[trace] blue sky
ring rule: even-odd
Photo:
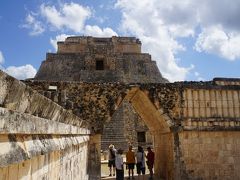
[[[142,44],[142,51],[150,53],[157,64],[163,76],[173,82],[182,80],[193,81],[207,81],[217,77],[240,77],[240,20],[240,0],[204,0],[200,1],[190,0],[106,0],[70,0],[47,1],[41,0],[9,0],[0,2],[0,68],[16,78],[21,79],[30,78],[34,76],[45,56],[47,52],[56,52],[56,42],[64,40],[67,36],[74,35],[88,35],[100,37],[107,37],[115,35],[120,36],[135,36],[141,40]]]

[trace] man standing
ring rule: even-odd
[[[134,179],[134,173],[135,159],[135,155],[133,151],[132,150],[132,146],[129,146],[129,149],[126,155],[126,163],[127,165],[129,178],[127,179],[130,179],[130,171],[132,175],[132,179]]]
[[[147,159],[147,164],[150,174],[150,179],[153,179],[153,171],[154,161],[155,155],[153,151],[152,152],[151,147],[148,147],[147,150],[148,152],[146,157]]]
[[[116,171],[115,164],[116,150],[117,149],[115,149],[113,144],[112,143],[109,147],[108,160],[108,165],[110,173],[109,176],[112,176],[112,170],[113,172],[113,176],[115,176],[115,169]]]

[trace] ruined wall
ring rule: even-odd
[[[140,145],[137,142],[137,132],[142,131],[146,132],[147,142],[140,144],[144,146],[153,144],[152,143],[151,135],[148,131],[147,127],[128,102],[123,103],[118,109],[116,109],[118,104],[120,103],[129,87],[125,85],[117,83],[106,83],[102,84],[92,83],[63,82],[30,81],[25,81],[27,84],[42,94],[56,102],[65,108],[71,110],[72,112],[80,117],[88,124],[90,129],[97,133],[102,133],[102,145],[101,149],[106,150],[111,143],[114,143],[116,147],[121,147],[128,150],[128,145],[131,144],[135,146]],[[48,86],[52,86],[56,87],[56,90],[50,90]]]
[[[170,179],[206,179],[217,178],[221,179],[222,175],[225,179],[233,179],[239,176],[238,172],[239,164],[238,166],[239,155],[237,149],[239,148],[238,144],[240,125],[239,120],[240,116],[239,97],[240,87],[236,81],[233,85],[220,85],[214,81],[209,82],[182,82],[163,84],[108,84],[103,84],[83,83],[55,83],[59,87],[63,87],[70,92],[74,92],[72,96],[80,96],[80,99],[71,98],[73,106],[70,109],[74,110],[74,104],[78,104],[79,99],[84,100],[86,104],[90,104],[90,106],[84,106],[84,112],[78,111],[80,116],[88,112],[86,117],[93,118],[92,114],[97,117],[102,117],[102,121],[98,119],[95,119],[94,125],[101,127],[107,122],[112,110],[114,112],[114,107],[118,105],[124,99],[129,101],[135,110],[144,121],[153,136],[154,148],[156,155],[155,174],[159,177]],[[43,89],[41,82],[31,82],[33,87],[39,87],[39,91]],[[111,98],[111,104],[105,100]],[[85,92],[78,94],[81,90]],[[217,163],[213,162],[216,158]],[[101,128],[99,128],[99,133],[101,132]]]
[[[235,79],[231,81],[228,79],[218,79],[218,81],[204,82],[189,82],[175,83],[163,85],[146,85],[141,87],[142,91],[149,97],[157,109],[163,114],[168,114],[172,123],[170,135],[173,139],[171,141],[173,146],[169,149],[169,142],[165,141],[169,136],[166,134],[158,132],[153,132],[155,146],[155,150],[160,158],[159,163],[155,168],[160,170],[160,176],[169,179],[239,179],[239,153],[237,149],[239,149],[240,125],[240,107],[239,105],[240,101],[239,97],[240,93],[239,79]],[[162,162],[167,162],[169,165],[163,165]],[[169,166],[170,162],[173,162],[173,166]],[[166,139],[161,139],[163,135]],[[162,156],[163,153],[167,156]]]
[[[148,145],[152,145],[152,140],[153,139],[149,138],[148,131],[149,130],[148,128],[142,119],[141,119],[132,106],[129,102],[125,101],[123,104],[124,108],[124,113],[123,117],[124,123],[124,134],[127,141],[128,141],[126,145],[125,144],[125,149],[128,149],[128,145],[133,145],[131,146],[136,147],[139,145],[146,149]],[[146,136],[146,142],[139,143],[137,133],[139,132],[144,132]]]
[[[69,37],[63,42],[58,42],[58,53],[74,53],[85,52],[88,50],[88,46],[99,46],[107,44],[113,48],[114,52],[119,53],[140,53],[141,51],[141,43],[138,38],[137,40],[135,37],[118,37],[114,36],[111,38],[96,38],[89,36],[90,37],[78,36],[80,37],[74,36],[76,37]],[[104,50],[104,47],[100,48],[97,49]]]
[[[90,132],[79,117],[64,109],[49,99],[41,95],[23,83],[15,79],[0,71],[0,148],[0,179],[6,180],[19,179],[23,178],[28,179],[88,179],[90,172],[97,169],[88,168],[92,161],[89,161],[88,156],[89,152]]]
[[[58,53],[47,53],[46,60],[42,62],[41,66],[35,77],[36,80],[63,81],[103,82],[101,83],[110,82],[116,82],[133,83],[137,82],[146,83],[169,82],[162,77],[157,67],[156,62],[151,60],[151,56],[145,53],[141,53],[141,43],[138,39],[129,37],[96,38],[90,37],[69,37],[63,42],[58,43]],[[102,67],[98,70],[97,65],[97,61],[102,61]]]
[[[83,120],[83,121],[94,133],[98,133],[102,132],[104,124],[110,121],[113,114],[117,108],[117,106],[121,103],[122,99],[125,95],[127,86],[126,88],[124,84],[116,83],[101,83],[103,84],[95,83],[89,83],[67,82],[60,82],[38,81],[24,81],[31,87],[60,105],[66,109],[72,112]],[[52,86],[56,88],[55,90],[48,89]]]
[[[124,109],[123,104],[121,104],[118,109],[113,115],[110,121],[111,122],[104,123],[104,126],[102,134],[101,145],[101,149],[104,150],[108,150],[108,148],[110,144],[114,144],[115,148],[117,149],[121,148],[124,149],[128,149],[128,141],[126,137],[125,136],[124,129],[125,131],[125,123],[122,117],[124,116]]]

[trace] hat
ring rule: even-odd
[[[110,149],[113,149],[114,147],[113,143],[112,145],[111,143],[109,146]]]

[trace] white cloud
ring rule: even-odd
[[[117,36],[117,33],[110,28],[104,28],[102,29],[98,26],[94,26],[86,25],[84,30],[83,31],[84,35],[98,37],[106,37]],[[55,51],[57,51],[57,42],[62,41],[64,41],[67,37],[71,36],[75,36],[73,35],[62,34],[58,35],[53,39],[51,37],[50,42],[53,47],[54,47]]]
[[[197,81],[204,81],[204,78],[201,77],[199,72],[194,72],[194,74],[197,79]]]
[[[178,43],[174,38],[174,34],[182,34],[176,32],[177,30],[173,33],[174,30],[170,30],[170,26],[167,26],[164,21],[165,21],[159,13],[162,8],[160,1],[151,0],[153,1],[145,0],[141,1],[135,0],[131,1],[123,0],[119,0],[115,6],[122,10],[123,17],[122,18],[121,28],[126,34],[130,33],[135,36],[139,37],[142,42],[143,47],[143,51],[148,52],[152,55],[153,59],[157,61],[157,64],[160,70],[164,77],[171,81],[175,81],[184,80],[187,74],[192,68],[192,67],[185,68],[178,65],[175,56],[176,52],[185,50],[185,47]],[[193,34],[192,33],[184,33],[187,34]],[[182,27],[178,29],[183,29]],[[191,30],[186,30],[189,32]]]
[[[84,34],[89,36],[102,37],[106,37],[117,36],[117,33],[110,28],[109,27],[101,29],[99,26],[93,25],[95,26],[86,25],[86,26],[84,30]]]
[[[57,42],[62,41],[64,41],[67,37],[72,36],[74,35],[60,34],[59,36],[58,34],[55,38],[55,39],[50,38],[50,43],[54,48],[57,52]]]
[[[223,31],[221,27],[215,26],[213,27],[209,27],[203,30],[199,35],[196,42],[195,47],[198,52],[200,52],[204,51],[213,54],[218,55],[222,57],[230,60],[234,60],[240,58],[240,33],[227,33]]]
[[[24,23],[21,27],[29,29],[31,29],[31,32],[29,33],[31,36],[35,36],[43,33],[45,30],[42,23],[40,21],[36,20],[34,16],[30,14],[28,14],[25,20],[26,21],[25,24]]]
[[[35,75],[37,71],[36,70],[33,66],[29,64],[22,66],[17,67],[15,66],[10,66],[6,68],[3,67],[4,61],[3,53],[0,50],[0,69],[10,75],[20,80],[22,80],[28,78],[33,78]]]
[[[0,52],[0,65],[4,63],[4,57],[1,51]]]
[[[230,1],[226,0],[203,0],[200,2],[192,0],[183,0],[179,1],[173,0],[130,0],[118,0],[115,7],[120,9],[122,13],[121,30],[122,31],[129,35],[129,33],[140,38],[143,43],[143,49],[152,54],[154,59],[157,60],[158,66],[164,76],[171,81],[178,80],[184,80],[188,72],[193,68],[185,68],[179,66],[176,56],[178,52],[186,49],[181,44],[178,38],[187,38],[191,37],[194,41],[196,39],[195,49],[200,52],[215,54],[230,60],[235,60],[240,58],[240,23],[239,19],[240,15],[240,0],[234,0]]]
[[[69,29],[75,32],[80,32],[83,30],[85,22],[91,15],[91,12],[89,8],[79,5],[81,4],[71,3],[67,4],[67,3],[60,5],[62,6],[58,9],[54,6],[50,6],[43,4],[41,5],[40,10],[42,16],[46,18],[47,22],[57,29],[60,30],[63,28]]]
[[[37,71],[36,70],[32,65],[28,64],[26,65],[17,67],[15,66],[10,66],[3,70],[6,72],[6,73],[20,80],[22,80],[28,78],[33,78],[35,75]]]

